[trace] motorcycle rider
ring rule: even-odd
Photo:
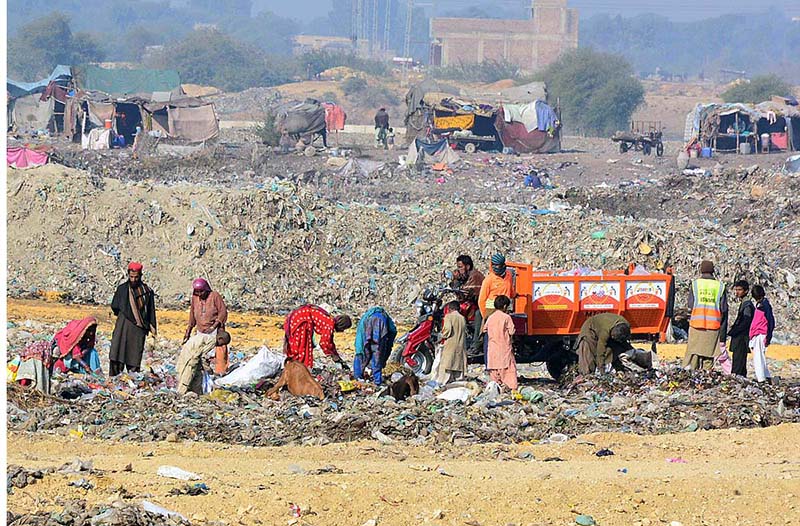
[[[470,301],[477,302],[479,293],[485,276],[481,272],[474,268],[474,264],[472,258],[468,255],[459,255],[456,260],[457,266],[453,281],[452,288],[463,290],[465,299]]]
[[[453,281],[452,288],[464,291],[463,298],[468,301],[473,302],[477,305],[479,293],[485,277],[480,271],[474,268],[474,264],[471,256],[462,254],[457,257],[456,262],[457,266]],[[471,344],[470,354],[479,354],[482,349],[482,338],[479,332],[482,322],[482,318],[480,309],[476,309],[474,319],[473,338]]]

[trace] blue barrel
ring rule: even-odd
[[[708,147],[703,147],[701,151],[701,157],[706,158],[711,158],[712,156],[712,148]]]

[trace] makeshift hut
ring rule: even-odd
[[[757,134],[755,128],[760,115],[753,107],[744,104],[734,103],[712,104],[699,104],[687,115],[684,139],[686,143],[697,142],[718,152],[739,152],[742,144],[749,144],[753,151],[757,148]]]
[[[433,142],[426,142],[420,139],[415,139],[409,146],[405,164],[411,165],[424,164],[438,164],[446,166],[451,165],[459,161],[459,156],[449,145],[447,140],[443,139]]]
[[[762,134],[768,133],[770,137],[770,150],[800,151],[800,110],[797,105],[789,105],[782,101],[773,100],[758,104],[756,108],[761,115],[756,124],[756,128],[760,142]],[[760,143],[759,148],[763,149],[765,145]]]
[[[64,115],[70,109],[66,107],[70,96],[74,95],[71,70],[69,66],[59,65],[54,70],[47,78],[34,82],[19,82],[7,78],[7,93],[8,97],[7,112],[7,118],[8,128],[24,133],[56,133],[63,132],[65,119],[68,123],[72,115]]]
[[[703,146],[710,147],[717,152],[736,152],[745,151],[750,152],[784,150],[795,151],[800,149],[800,112],[797,107],[772,101],[768,101],[755,106],[738,103],[716,104],[699,104],[687,115],[684,139],[686,143],[697,142]]]

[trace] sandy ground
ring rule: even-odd
[[[23,324],[25,320],[34,320],[58,324],[69,320],[92,316],[99,320],[99,333],[105,333],[109,338],[113,329],[114,319],[108,306],[93,306],[71,305],[35,300],[9,299],[7,303],[8,320]],[[273,348],[281,347],[283,338],[282,317],[264,315],[252,312],[230,312],[229,317],[228,329],[232,336],[232,349],[246,349],[267,345]],[[188,319],[188,312],[159,309],[158,313],[159,333],[169,339],[179,340],[183,337]],[[800,359],[800,346],[789,346],[771,345],[767,356],[776,360]],[[662,345],[658,346],[659,356],[663,359],[681,358],[685,352],[685,344]],[[356,330],[352,329],[336,335],[337,348],[353,351]],[[397,328],[401,333],[411,328],[402,325]]]
[[[796,440],[800,425],[783,425],[767,429],[713,431],[651,437],[606,433],[583,436],[560,445],[486,445],[458,449],[445,447],[439,452],[396,444],[356,443],[310,447],[253,448],[206,443],[154,443],[136,444],[54,439],[47,436],[9,435],[7,462],[33,468],[60,466],[78,454],[83,460],[91,459],[103,476],[88,475],[95,488],[87,491],[66,485],[80,476],[55,473],[9,496],[9,510],[53,509],[54,497],[86,499],[89,504],[112,502],[124,488],[134,502],[145,499],[198,520],[223,520],[230,524],[266,524],[361,525],[373,518],[381,525],[574,525],[577,513],[592,515],[599,525],[695,525],[762,525],[797,524],[800,519],[800,453]],[[155,475],[160,465],[172,465],[201,474],[211,491],[207,496],[173,496],[167,494],[184,483]],[[304,512],[299,522],[292,522],[290,503],[298,504]],[[310,474],[301,472],[333,466],[336,473]],[[600,448],[610,448],[616,455],[601,458],[594,455]],[[554,456],[563,461],[547,461]]]

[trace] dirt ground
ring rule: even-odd
[[[713,431],[651,437],[606,433],[583,436],[563,444],[501,446],[493,445],[446,449],[439,453],[404,445],[368,443],[355,443],[309,447],[254,448],[206,443],[155,443],[133,444],[72,439],[67,443],[44,436],[9,435],[7,461],[30,469],[59,466],[79,455],[104,473],[86,476],[95,486],[91,491],[67,486],[78,475],[51,474],[35,484],[9,494],[8,509],[15,511],[59,508],[52,503],[57,495],[64,499],[86,499],[89,504],[110,503],[124,494],[135,502],[146,499],[198,521],[216,520],[231,524],[294,524],[358,526],[373,518],[382,525],[571,525],[578,514],[590,514],[599,525],[770,525],[797,524],[800,519],[800,451],[795,445],[800,426],[786,424],[766,429]],[[172,496],[168,492],[184,483],[155,475],[161,465],[172,465],[200,474],[211,492],[204,496]],[[290,514],[291,503],[301,506],[301,519],[294,521]],[[614,456],[598,457],[594,454],[602,448],[612,449]],[[331,472],[318,474],[308,472],[328,467]]]
[[[37,300],[22,300],[9,298],[7,304],[8,320],[18,323],[23,323],[27,320],[35,320],[44,322],[59,323],[88,316],[97,317],[99,324],[98,331],[110,337],[113,327],[114,319],[109,307],[103,306],[90,306],[56,303]],[[232,334],[232,349],[248,349],[265,345],[279,349],[283,338],[282,317],[266,315],[253,312],[230,312],[227,330]],[[189,313],[182,311],[159,309],[158,313],[159,331],[162,336],[174,340],[181,340],[185,331]],[[769,349],[768,357],[779,360],[800,360],[800,346],[772,345]],[[659,356],[663,359],[672,359],[682,357],[685,351],[685,344],[663,344],[658,347]],[[353,351],[356,330],[352,329],[336,335],[337,348]],[[402,325],[397,328],[401,333],[411,328]]]

